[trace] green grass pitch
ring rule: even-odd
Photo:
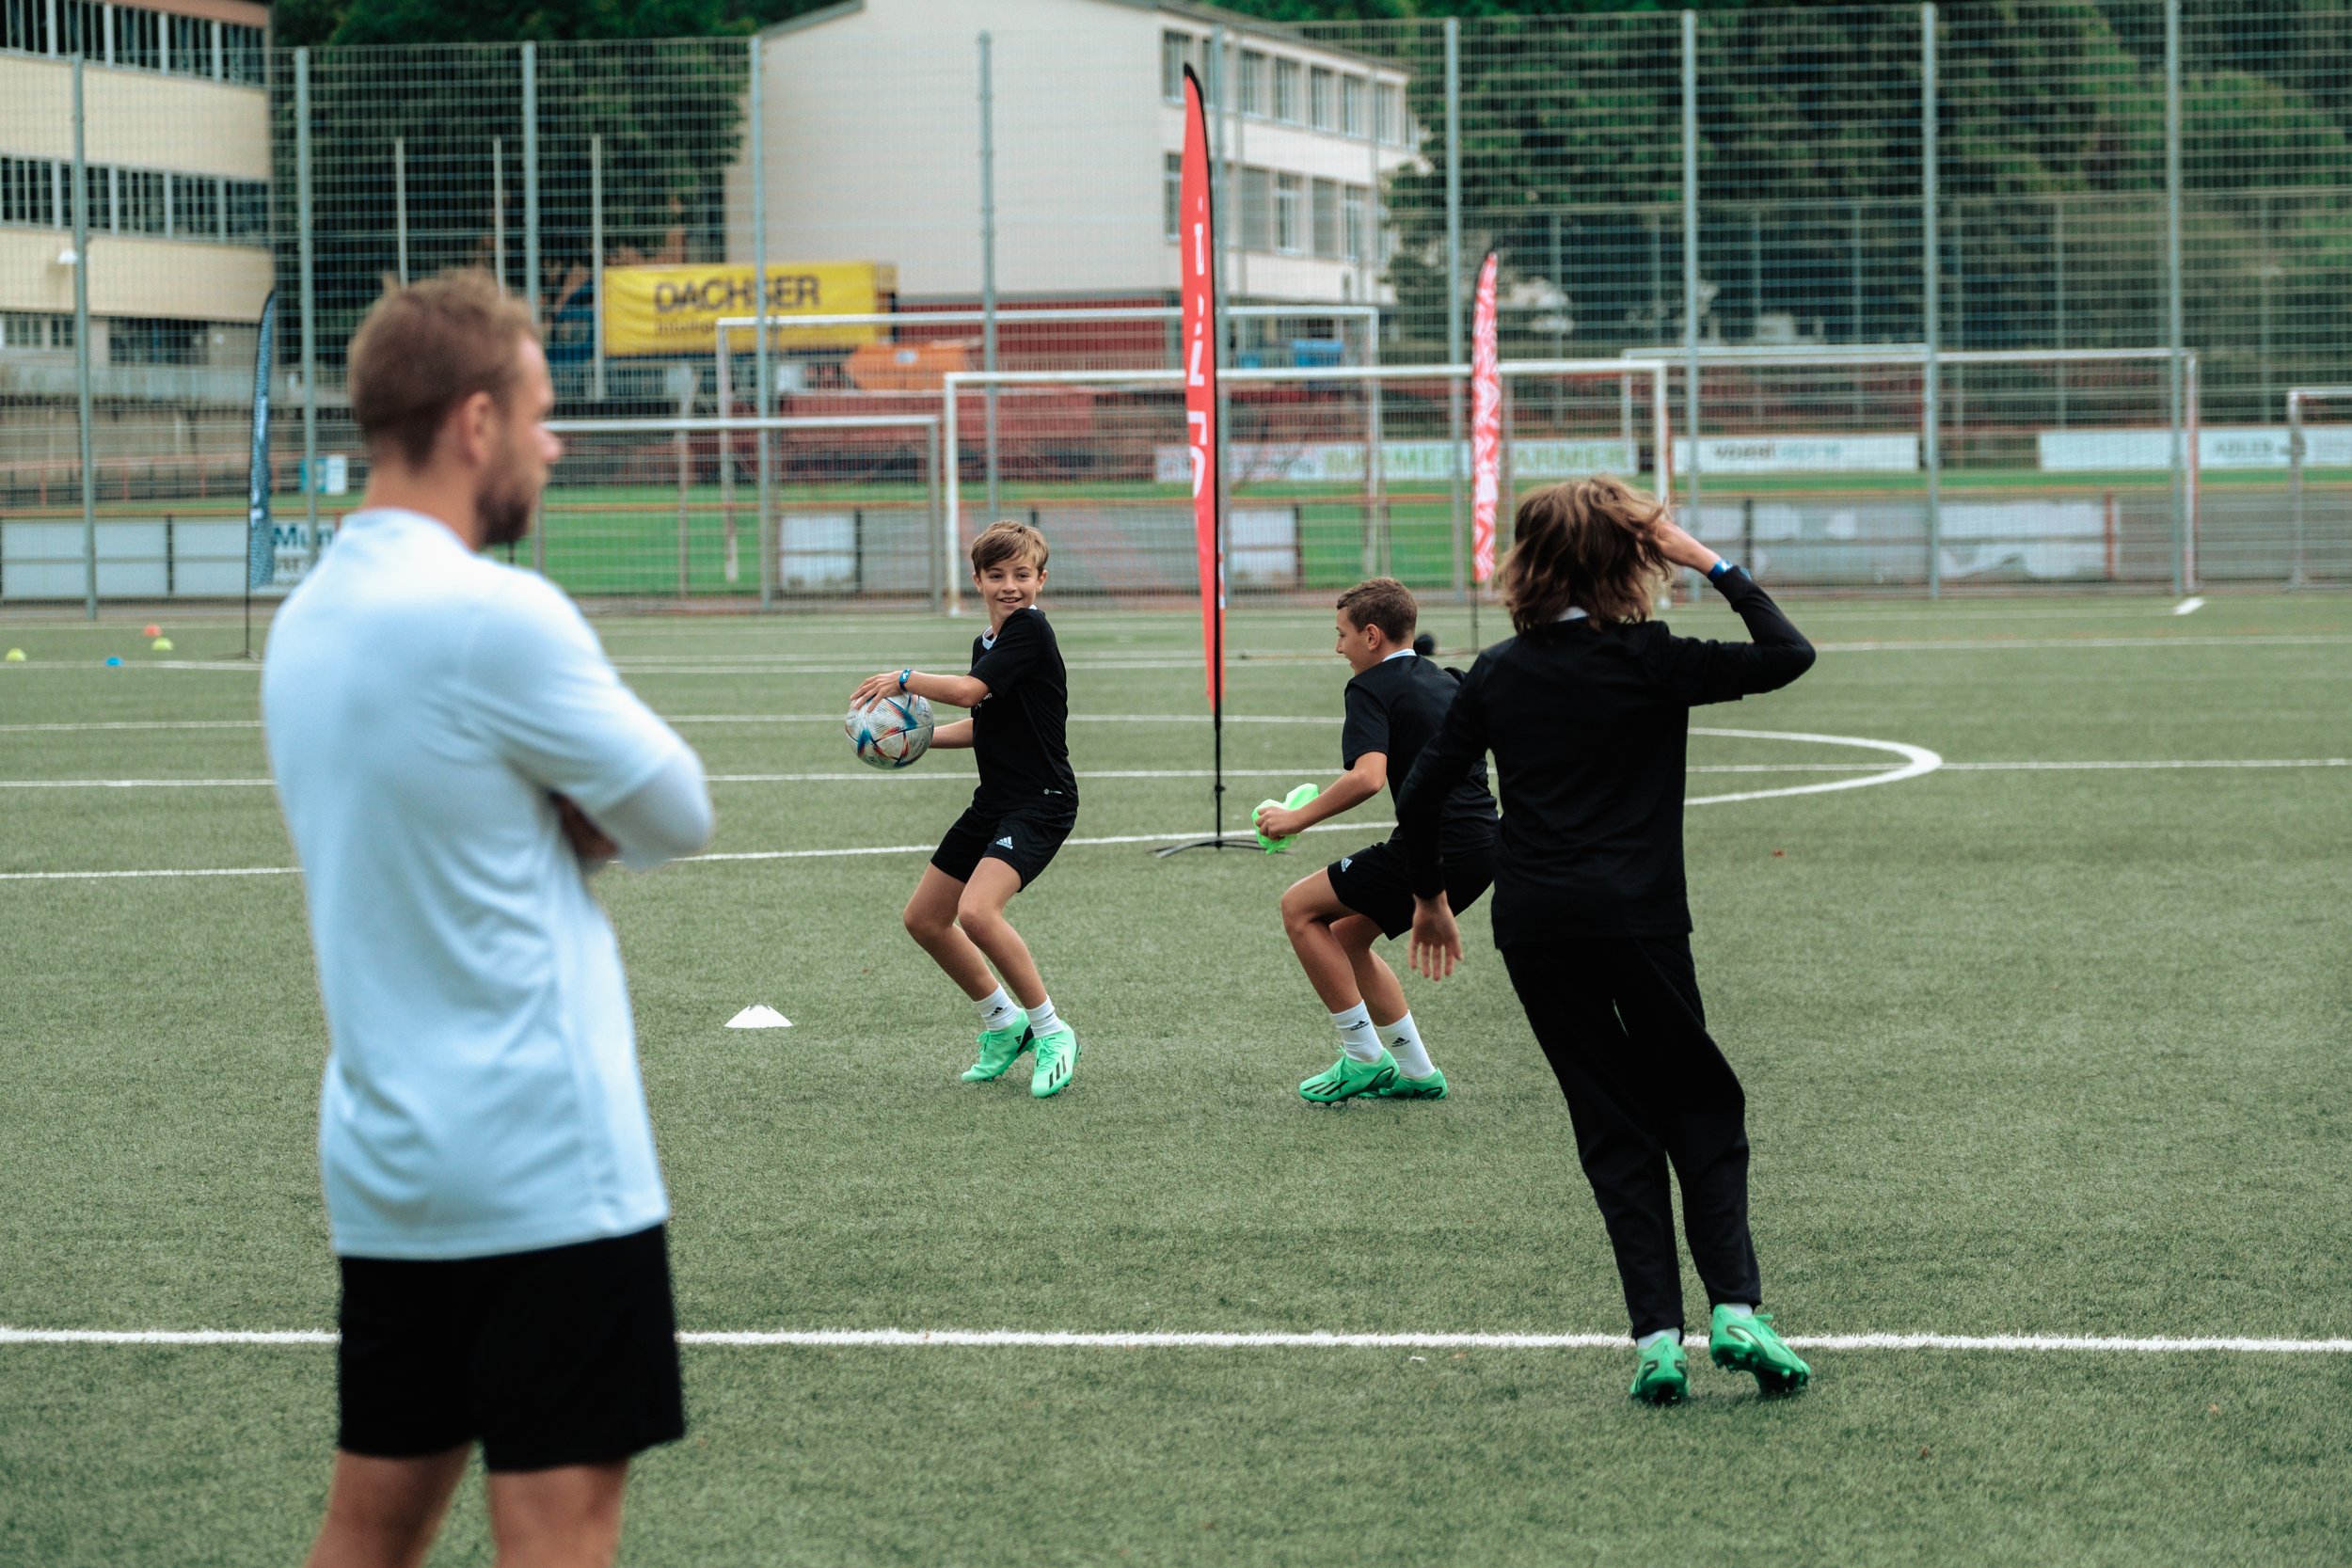
[[[2342,1338],[2352,1333],[2346,866],[2352,864],[2352,599],[2249,594],[2175,617],[2168,601],[2094,597],[1791,605],[1824,656],[1789,691],[1698,715],[1701,725],[1927,747],[1947,766],[1896,784],[1692,806],[1686,839],[1709,1018],[1747,1085],[1767,1301],[1792,1335],[1902,1332]],[[1332,1056],[1331,1033],[1279,935],[1280,888],[1379,829],[1318,833],[1283,858],[1073,845],[1012,911],[1087,1049],[1073,1090],[1041,1105],[1010,1083],[962,1085],[972,1015],[898,928],[921,853],[723,861],[600,879],[628,958],[672,1222],[684,1327],[1617,1333],[1623,1306],[1564,1109],[1474,913],[1465,971],[1407,991],[1456,1093],[1448,1102],[1308,1108],[1292,1086]],[[639,1465],[623,1559],[636,1564],[2343,1563],[2352,1547],[2352,1354],[1818,1350],[1814,1388],[1784,1402],[1700,1367],[1691,1406],[1652,1412],[1626,1401],[1627,1350],[806,1348],[690,1346],[691,1437]],[[29,879],[27,873],[287,866],[290,851],[265,786],[92,787],[88,781],[259,780],[266,770],[234,622],[170,622],[176,653],[149,654],[132,624],[1,621],[0,777],[0,1324],[42,1330],[327,1328],[334,1293],[311,1144],[324,1034],[295,877]],[[321,1347],[0,1343],[0,1564],[234,1564],[298,1561],[321,1509],[332,1435],[332,1354]],[[726,775],[855,775],[716,783],[720,853],[930,845],[961,802],[968,753],[886,777],[856,768],[834,716],[857,674],[905,661],[956,667],[972,627],[922,616],[605,619],[626,677]],[[1192,615],[1064,612],[1087,838],[1183,836],[1209,826],[1204,778],[1210,755]],[[1231,826],[1260,798],[1336,770],[1340,686],[1325,612],[1239,610],[1231,704],[1228,731]],[[1852,744],[1699,736],[1693,798],[1859,779],[1899,759]],[[489,1561],[482,1497],[468,1486],[434,1562]],[[757,1001],[791,1018],[790,1031],[726,1032],[723,1020]],[[1678,629],[1739,634],[1713,603],[1673,613]],[[1466,612],[1438,605],[1430,629],[1464,645]],[[2210,767],[1995,768],[1979,764],[2192,763]]]

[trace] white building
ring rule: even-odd
[[[982,288],[978,35],[990,34],[997,290],[1008,299],[1170,298],[1180,283],[1174,231],[1184,64],[1205,70],[1220,27],[1226,40],[1228,197],[1221,212],[1227,292],[1236,300],[1325,304],[1388,299],[1379,193],[1384,176],[1417,158],[1403,71],[1363,55],[1309,41],[1281,26],[1176,0],[849,0],[771,28],[760,36],[768,253],[771,261],[871,260],[896,264],[904,301],[976,299]],[[729,234],[749,237],[752,221],[748,157],[729,172]]]

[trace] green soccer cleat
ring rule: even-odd
[[[1761,1312],[1738,1316],[1720,1305],[1713,1309],[1709,1344],[1710,1359],[1727,1370],[1754,1372],[1762,1394],[1796,1393],[1809,1384],[1811,1367],[1796,1355],[1772,1326],[1772,1315]]]
[[[1687,1398],[1689,1386],[1686,1353],[1678,1342],[1670,1338],[1661,1340],[1640,1351],[1635,1376],[1629,1389],[1631,1398],[1654,1404],[1677,1403]]]
[[[1375,1061],[1360,1062],[1343,1053],[1332,1067],[1302,1082],[1297,1089],[1301,1097],[1313,1103],[1334,1103],[1359,1095],[1380,1091],[1396,1079],[1396,1065],[1392,1054],[1384,1049]]]
[[[1389,1084],[1369,1092],[1372,1098],[1391,1098],[1407,1100],[1444,1100],[1448,1093],[1447,1082],[1441,1070],[1434,1069],[1430,1076],[1419,1079],[1405,1076],[1400,1069]]]
[[[1063,1025],[1036,1039],[1034,1067],[1030,1091],[1034,1098],[1044,1099],[1057,1094],[1072,1082],[1079,1053],[1079,1044],[1073,1029]]]
[[[962,1082],[977,1083],[994,1081],[1005,1074],[1021,1054],[1032,1048],[1034,1037],[1024,1022],[1002,1029],[981,1031],[977,1037],[978,1056],[975,1064],[961,1073]]]

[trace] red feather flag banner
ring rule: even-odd
[[[1492,579],[1496,565],[1496,527],[1500,487],[1502,432],[1502,400],[1497,318],[1497,256],[1491,252],[1486,257],[1479,277],[1474,300],[1471,367],[1472,561],[1475,582],[1483,585]]]
[[[1188,66],[1185,71],[1185,119],[1180,178],[1181,326],[1186,417],[1209,702],[1221,717],[1223,669],[1224,578],[1218,522],[1221,476],[1217,457],[1217,345],[1215,317],[1215,234],[1204,102],[1200,83]]]

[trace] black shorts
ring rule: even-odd
[[[1407,856],[1392,842],[1383,842],[1343,858],[1327,866],[1327,875],[1337,897],[1350,909],[1376,922],[1386,938],[1395,939],[1411,929],[1415,904]],[[1491,884],[1495,857],[1492,844],[1445,847],[1443,872],[1450,906],[1457,914],[1480,898]]]
[[[968,882],[982,859],[996,858],[1013,866],[1025,889],[1042,874],[1075,826],[1076,807],[1074,800],[1065,805],[1051,798],[1007,807],[974,802],[950,827],[931,858],[930,864],[956,880]]]
[[[342,1257],[339,1350],[340,1449],[388,1459],[425,1456],[478,1441],[490,1471],[522,1471],[615,1462],[683,1435],[685,1428],[679,1359],[663,1227],[630,1235],[532,1251],[447,1261]]]

